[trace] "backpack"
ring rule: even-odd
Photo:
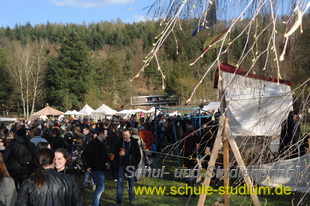
[[[14,158],[16,159],[18,163],[22,168],[27,170],[28,172],[32,172],[32,171],[34,167],[34,155],[36,151],[34,150],[36,149],[33,143],[29,142],[25,144],[23,144],[17,143],[20,144],[20,148],[14,150],[13,155],[14,153]]]

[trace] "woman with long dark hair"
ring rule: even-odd
[[[70,206],[82,205],[82,200],[80,191],[78,187],[73,178],[68,175],[60,173],[54,170],[54,152],[47,148],[43,148],[37,152],[35,160],[37,167],[35,171],[30,178],[25,181],[24,182],[21,187],[18,198],[17,205],[31,205],[35,206],[43,205],[47,206],[47,205]]]
[[[14,181],[10,176],[5,165],[3,158],[2,153],[0,153],[0,205],[10,206],[14,206],[16,202],[17,196],[17,194]]]
[[[72,165],[73,163],[72,159],[68,152],[65,149],[59,148],[55,150],[55,160],[54,158],[55,167],[58,172],[70,175],[74,178],[81,192],[83,197],[84,197],[85,191],[83,183],[83,174],[80,170],[76,168]]]

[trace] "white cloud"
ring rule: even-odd
[[[131,2],[131,0],[52,0],[52,1],[55,5],[62,6],[68,6],[82,8],[92,8],[103,7],[107,5],[120,4],[126,4]]]
[[[135,22],[141,22],[142,20],[142,22],[150,20],[149,19],[147,16],[143,15],[134,15],[133,20]]]
[[[150,18],[144,15],[134,15],[133,17],[133,21],[135,22],[139,22],[152,21],[156,21],[160,19],[156,17],[153,18]]]

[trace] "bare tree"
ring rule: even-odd
[[[26,43],[28,44],[24,45],[17,41],[13,43],[11,49],[11,54],[9,58],[9,71],[13,82],[15,83],[16,89],[14,90],[20,97],[23,109],[23,115],[28,118],[34,111],[34,106],[38,99],[38,96],[42,90],[46,71],[47,55],[46,49],[47,43],[43,41],[31,43]]]

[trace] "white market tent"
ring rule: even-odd
[[[118,112],[115,114],[128,114],[141,113],[142,112],[146,113],[146,111],[142,109],[138,108],[139,109],[132,109],[126,110],[126,109]]]
[[[92,117],[97,121],[98,120],[106,117],[107,116],[111,116],[117,113],[117,111],[112,109],[106,105],[104,104],[101,105],[101,106],[91,113]]]
[[[85,114],[79,112],[75,110],[71,111],[69,110],[62,115],[65,115],[77,116],[81,116]]]
[[[155,107],[151,107],[150,110],[143,112],[146,113],[155,113]]]
[[[207,111],[215,111],[220,108],[220,102],[210,102],[209,104],[204,106],[202,109],[202,110]]]
[[[170,117],[171,115],[171,117],[181,115],[180,112],[176,111],[175,111],[171,113],[168,113]]]
[[[71,112],[73,111],[69,110],[67,111],[62,115],[71,115],[73,113]]]
[[[71,115],[81,116],[84,115],[84,114],[77,111],[78,110],[73,110],[71,113]]]
[[[133,113],[143,113],[141,112],[145,113],[147,111],[139,108],[134,110],[135,112]]]
[[[0,122],[13,122],[17,121],[17,118],[8,118],[0,117]]]
[[[0,117],[0,124],[4,124],[5,127],[8,127],[8,129],[11,129],[11,124],[15,122],[16,120],[17,122],[17,118],[12,118]]]
[[[118,114],[130,114],[134,113],[134,110],[131,109],[127,110],[125,109],[123,110],[115,113]]]
[[[127,109],[118,112],[115,114],[124,115],[123,119],[127,119],[132,115],[130,114],[143,113],[141,112],[146,113],[146,111],[142,109],[138,108],[139,109],[133,109],[125,110]]]
[[[88,116],[92,114],[91,113],[95,111],[95,110],[91,108],[87,103],[79,112],[83,114],[84,115]]]

